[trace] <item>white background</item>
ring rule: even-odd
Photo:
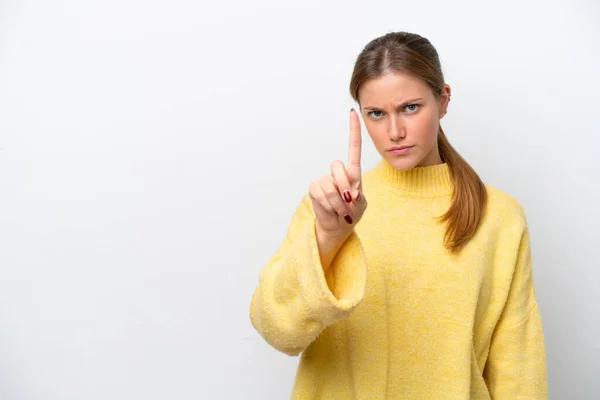
[[[508,192],[523,204],[531,227],[535,278],[546,336],[551,399],[600,399],[600,212],[599,122],[600,66],[600,4],[596,1],[329,1],[74,1],[0,1],[0,400],[151,399],[288,399],[298,360],[278,353],[264,343],[249,323],[249,305],[260,271],[282,241],[294,208],[313,180],[328,171],[330,161],[347,156],[349,95],[348,85],[355,57],[370,39],[390,31],[408,30],[428,37],[438,50],[453,97],[443,125],[452,142],[488,183]],[[373,168],[379,157],[365,134],[364,171]]]

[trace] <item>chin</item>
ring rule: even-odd
[[[395,169],[399,171],[406,171],[411,169],[417,167],[421,160],[420,158],[412,157],[407,157],[390,155],[388,154],[386,158],[387,162]]]

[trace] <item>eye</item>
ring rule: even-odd
[[[367,114],[370,116],[374,119],[379,119],[383,116],[383,112],[378,110],[373,110],[375,111],[371,111]]]
[[[409,113],[413,113],[418,110],[419,105],[417,104],[411,104],[405,107],[405,108]]]

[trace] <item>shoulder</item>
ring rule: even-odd
[[[492,185],[486,184],[487,198],[487,202],[485,210],[485,218],[494,223],[506,227],[513,227],[521,230],[527,228],[527,219],[525,211],[522,205],[516,198],[504,191]]]
[[[497,272],[503,271],[507,273],[512,271],[524,239],[528,236],[529,230],[526,215],[523,207],[519,201],[514,197],[506,192],[494,186],[486,184],[487,199],[482,218],[474,243],[476,243],[475,248],[479,248],[484,243],[483,247],[494,252],[494,258],[498,260],[504,267],[497,269]]]

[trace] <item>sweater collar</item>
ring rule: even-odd
[[[400,171],[391,166],[385,159],[381,159],[373,171],[376,177],[386,184],[398,189],[406,194],[422,197],[447,195],[452,194],[454,186],[452,180],[452,176],[448,164],[444,163],[430,166],[416,167],[406,171]]]

